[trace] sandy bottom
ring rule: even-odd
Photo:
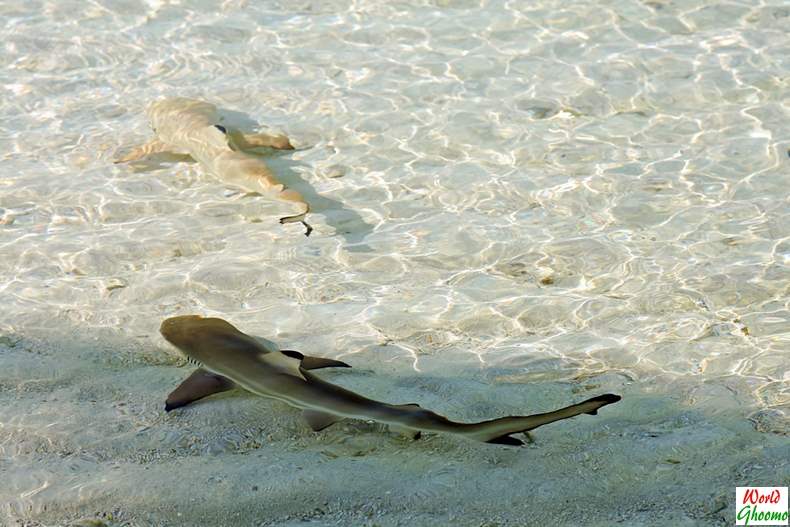
[[[459,420],[474,420],[508,414],[540,412],[607,391],[623,394],[623,401],[598,413],[550,425],[534,432],[535,443],[519,448],[480,444],[448,435],[427,434],[413,442],[371,423],[344,422],[317,434],[306,428],[296,411],[280,403],[233,391],[166,415],[162,408],[165,394],[191,370],[162,346],[145,350],[119,332],[97,330],[91,341],[42,337],[32,340],[3,335],[0,350],[5,372],[0,389],[0,468],[7,483],[0,488],[3,519],[10,525],[276,525],[615,525],[728,525],[734,521],[734,486],[781,484],[788,481],[790,450],[786,436],[756,431],[755,422],[747,420],[734,393],[717,387],[695,389],[693,398],[672,395],[683,391],[682,381],[644,386],[612,373],[559,383],[493,383],[486,370],[464,376],[424,375],[378,362],[375,353],[354,355],[353,369],[323,373],[325,378],[382,400],[419,403]],[[65,352],[77,360],[65,363],[57,358]]]
[[[0,525],[168,525],[486,525],[733,525],[737,485],[787,485],[790,480],[790,251],[788,74],[790,53],[788,0],[733,1],[701,0],[422,0],[415,2],[296,0],[282,1],[28,0],[0,4]],[[311,355],[341,358],[354,369],[320,374],[370,397],[393,403],[417,403],[461,422],[543,412],[610,391],[624,396],[619,404],[535,431],[535,444],[514,449],[432,434],[412,443],[374,424],[347,422],[313,434],[293,408],[234,392],[165,415],[164,398],[191,370],[157,334],[163,318],[185,314],[220,315],[244,331]],[[157,157],[128,165],[113,162],[153,136],[144,111],[152,101],[178,95],[216,103],[228,128],[288,134],[297,150],[265,153],[272,172],[311,203],[309,239],[299,224],[279,225],[278,219],[293,212],[270,196],[253,195],[195,164]]]

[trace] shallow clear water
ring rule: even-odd
[[[539,508],[552,523],[729,521],[735,484],[777,484],[788,479],[790,293],[789,120],[790,11],[784,1],[541,2],[179,2],[9,2],[1,4],[0,189],[0,463],[0,505],[6,518],[57,522],[100,513],[132,524],[195,522],[284,523],[298,517],[340,522],[524,522]],[[411,445],[367,424],[344,425],[313,436],[285,406],[249,397],[224,397],[163,417],[162,399],[188,371],[157,331],[162,318],[190,312],[224,317],[243,330],[309,354],[341,357],[359,369],[326,377],[382,400],[422,403],[460,421],[541,411],[608,390],[624,394],[624,402],[587,417],[539,430],[537,447],[515,452],[438,435]],[[150,101],[174,95],[201,98],[221,106],[231,124],[286,132],[298,150],[271,155],[270,167],[311,202],[313,235],[305,239],[299,225],[279,226],[280,203],[245,194],[188,163],[113,164],[114,159],[152,136],[143,112]]]

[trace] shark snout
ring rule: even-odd
[[[176,345],[186,337],[189,333],[188,329],[191,324],[193,324],[202,317],[198,315],[187,315],[183,316],[172,317],[164,320],[160,326],[160,332],[165,339]]]

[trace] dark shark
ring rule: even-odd
[[[344,362],[306,356],[296,351],[285,350],[277,351],[267,349],[256,339],[243,333],[223,319],[194,316],[180,316],[164,320],[160,329],[161,334],[199,368],[168,396],[165,410],[171,410],[212,394],[240,387],[261,396],[279,400],[302,410],[306,420],[313,430],[320,430],[344,418],[371,420],[387,424],[401,431],[412,431],[416,438],[421,431],[445,432],[484,442],[516,446],[525,444],[512,434],[527,432],[541,426],[582,414],[595,415],[601,407],[617,402],[622,397],[612,394],[604,394],[555,411],[527,416],[509,416],[476,423],[457,423],[416,404],[395,405],[373,400],[323,380],[309,372],[315,369],[334,366],[349,367]]]

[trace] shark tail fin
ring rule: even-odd
[[[617,402],[622,399],[620,396],[613,394],[605,394],[587,400],[579,404],[600,403],[589,411],[585,412],[586,414],[591,415],[597,415],[597,412],[600,407]]]
[[[619,395],[611,394],[604,394],[564,408],[550,412],[528,416],[514,416],[501,418],[470,425],[470,436],[488,443],[518,446],[523,445],[522,441],[511,436],[512,434],[526,432],[549,423],[583,414],[597,415],[597,410],[606,405],[615,403],[622,399]]]

